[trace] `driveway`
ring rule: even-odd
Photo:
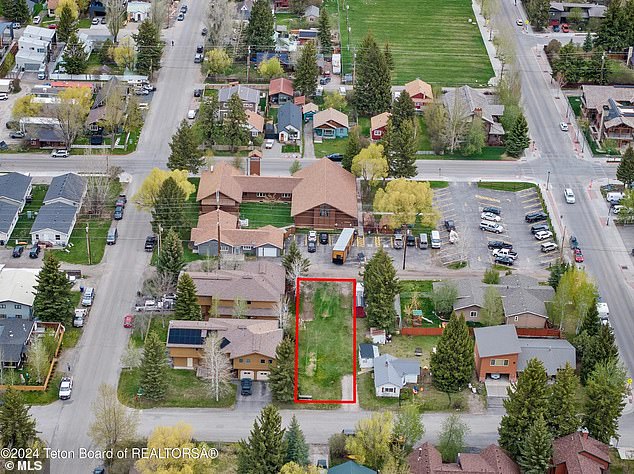
[[[315,153],[313,138],[313,131],[312,120],[310,120],[304,124],[303,129],[303,143],[304,149],[303,158],[312,158],[312,159],[316,158]]]
[[[236,409],[239,410],[257,411],[272,402],[272,395],[267,383],[260,381],[253,381],[252,395],[246,396],[241,395],[240,391],[239,382],[237,385]]]
[[[494,380],[488,377],[485,381],[485,385],[487,392],[487,404],[488,408],[499,408],[503,407],[503,401],[508,398],[507,390],[510,385],[509,379],[505,376],[503,376],[498,380]]]

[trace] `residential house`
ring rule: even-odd
[[[302,111],[303,117],[306,122],[313,119],[313,116],[319,111],[319,107],[315,104],[311,102],[311,103],[304,104],[302,107]]]
[[[142,1],[129,1],[127,5],[127,15],[128,21],[140,23],[149,18],[151,9],[151,3]]]
[[[47,16],[52,17],[56,16],[55,15],[55,11],[57,8],[59,4],[59,0],[47,0],[47,4],[46,6],[47,12]]]
[[[382,139],[386,131],[389,120],[392,114],[388,112],[384,112],[382,113],[371,117],[370,123],[371,139],[374,141],[378,141]]]
[[[331,108],[315,113],[313,117],[313,129],[316,136],[324,138],[344,138],[348,136],[349,126],[348,116],[345,114],[333,108]]]
[[[313,24],[318,22],[320,14],[320,8],[314,5],[309,5],[306,9],[303,16],[306,21],[310,24]]]
[[[258,67],[261,62],[268,60],[272,58],[277,58],[281,65],[284,70],[287,71],[291,69],[290,58],[288,52],[276,49],[276,52],[258,52],[252,55],[252,63],[254,67]],[[283,38],[279,38],[279,40],[283,40]]]
[[[283,330],[279,328],[277,321],[261,321],[237,319],[211,319],[207,321],[190,321],[172,320],[169,324],[166,346],[174,368],[196,370],[199,375],[204,375],[206,369],[202,360],[205,341],[208,336],[215,333],[221,339],[220,346],[230,361],[232,369],[232,375],[238,379],[249,378],[256,380],[268,380],[271,365],[275,362],[276,348],[283,338]]]
[[[422,111],[425,106],[433,101],[433,93],[431,85],[418,78],[406,84],[405,85],[404,91],[408,94],[412,100],[417,111]]]
[[[317,41],[319,30],[316,28],[312,28],[308,29],[302,29],[296,30],[297,38],[300,45],[303,45],[309,41]]]
[[[236,215],[220,210],[215,210],[199,216],[197,226],[191,230],[191,240],[193,244],[193,252],[207,256],[218,256],[218,237],[220,233],[221,254],[241,254],[254,255],[258,257],[280,257],[284,247],[284,230],[269,225],[256,229],[242,228],[238,227],[238,219]]]
[[[374,367],[374,359],[379,357],[379,351],[377,346],[373,344],[361,343],[363,344],[359,344],[359,351],[358,355],[360,368],[364,369],[370,369]]]
[[[557,2],[550,2],[549,15],[550,24],[570,23],[570,13],[573,9],[581,11],[583,21],[587,22],[591,18],[604,19],[607,6],[594,3],[579,3]]]
[[[203,213],[210,212],[218,207],[227,212],[238,215],[241,203],[270,201],[291,203],[291,215],[296,226],[323,229],[340,229],[357,226],[356,179],[352,174],[330,160],[322,159],[288,177],[280,177],[249,175],[243,175],[241,171],[224,162],[215,165],[213,171],[202,171],[197,197]]]
[[[0,48],[11,45],[15,37],[15,33],[13,27],[13,22],[9,21],[0,22]]]
[[[238,16],[241,20],[246,22],[250,21],[251,11],[256,0],[243,0],[238,3],[237,8]]]
[[[106,109],[105,104],[109,97],[118,90],[124,87],[114,74],[111,78],[98,89],[90,111],[86,119],[86,125],[93,133],[103,131],[103,127],[101,126],[106,114]]]
[[[374,358],[374,374],[375,396],[381,397],[399,398],[401,389],[407,384],[414,384],[418,382],[418,377],[420,373],[420,365],[417,360],[405,359],[399,359],[389,354],[385,354],[378,357]]]
[[[300,107],[290,102],[286,102],[279,107],[277,118],[277,129],[279,136],[279,141],[283,143],[290,142],[292,143],[301,142],[302,132],[302,112]]]
[[[581,98],[583,118],[588,120],[590,134],[595,141],[600,142],[607,139],[614,140],[621,150],[627,149],[634,139],[634,88],[627,86],[610,86],[582,85],[582,93]]]
[[[0,322],[0,363],[3,368],[8,368],[21,369],[26,361],[27,351],[32,336],[37,323],[33,321],[22,320],[18,319],[2,319]]]
[[[105,1],[99,0],[90,0],[88,11],[90,19],[97,17],[101,18],[106,16],[106,12]]]
[[[229,109],[228,107],[228,103],[230,99],[234,94],[238,94],[243,104],[244,109],[257,113],[259,106],[260,95],[259,91],[239,84],[238,85],[227,87],[220,89],[218,93],[219,109],[220,118],[224,119]]]
[[[299,106],[302,107],[306,104],[306,96],[302,95],[303,96],[295,96],[293,100],[293,102],[294,104]]]
[[[587,431],[571,433],[553,441],[553,456],[550,469],[548,474],[573,474],[577,473],[590,474],[600,474],[610,472],[610,461],[609,446],[589,436]]]
[[[493,146],[502,145],[505,132],[500,120],[504,112],[504,106],[495,104],[493,95],[484,91],[474,89],[468,86],[463,86],[458,88],[447,90],[443,96],[443,102],[451,118],[454,114],[458,114],[469,122],[475,117],[481,117],[485,129],[485,133],[487,137],[487,145]]]
[[[378,472],[367,467],[360,465],[353,461],[348,461],[346,462],[330,468],[327,472],[329,474],[375,474]]]
[[[386,331],[383,329],[374,328],[370,328],[369,333],[370,338],[373,344],[377,344],[381,345],[386,344]]]
[[[0,320],[5,319],[20,319],[29,320],[33,318],[34,287],[37,285],[36,277],[40,269],[8,268],[0,264]]]
[[[19,213],[23,210],[26,200],[30,196],[32,189],[32,177],[15,172],[11,172],[0,176],[0,245],[5,245],[8,241],[19,217]]]
[[[272,79],[269,84],[269,100],[271,104],[276,105],[280,105],[293,100],[294,92],[292,81],[283,77],[279,77],[281,78]]]
[[[258,113],[248,110],[246,111],[247,119],[247,126],[249,133],[251,137],[256,137],[262,134],[264,129],[265,119],[260,115]]]
[[[411,453],[408,458],[411,474],[429,474],[456,473],[473,474],[477,473],[488,474],[520,474],[520,468],[512,459],[508,453],[497,445],[490,445],[478,453],[459,453],[455,463],[443,463],[441,454],[431,443],[425,442]]]
[[[475,340],[474,348],[476,372],[479,380],[483,383],[488,375],[495,374],[508,376],[509,380],[514,383],[517,379],[517,373],[523,371],[530,360],[535,357],[544,364],[548,376],[553,377],[568,363],[576,369],[576,353],[574,347],[567,341],[563,339],[541,338],[518,338],[515,326],[511,325],[474,328]]]
[[[19,49],[15,57],[16,66],[23,71],[36,71],[50,60],[50,55],[56,42],[56,30],[31,25],[27,25],[18,41],[18,45]]]
[[[87,190],[86,180],[82,177],[74,173],[68,173],[53,178],[49,186],[43,201],[44,206],[55,203],[62,203],[70,205],[76,208],[80,207]]]
[[[276,12],[282,10],[288,10],[289,6],[289,0],[274,0],[274,8]]]
[[[215,311],[220,318],[229,318],[234,317],[234,307],[237,301],[244,301],[243,319],[278,319],[278,313],[275,308],[283,298],[285,290],[285,269],[280,265],[265,261],[246,261],[238,270],[217,270],[209,272],[189,272],[197,288],[197,297],[204,318],[213,317]]]

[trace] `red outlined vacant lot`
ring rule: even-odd
[[[296,311],[294,399],[295,403],[330,404],[356,404],[356,318],[355,309],[356,279],[316,278],[298,278],[295,303]],[[341,384],[343,376],[352,376],[352,398],[343,398]],[[339,398],[321,395],[339,393]]]

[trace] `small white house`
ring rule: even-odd
[[[381,344],[381,345],[386,343],[386,331],[381,329],[371,328],[370,329],[370,336],[373,344]]]
[[[128,21],[140,23],[149,18],[150,15],[151,3],[147,2],[137,1],[130,1],[127,5],[127,11]]]
[[[372,344],[363,343],[359,345],[359,353],[358,355],[360,368],[365,369],[372,369],[374,366],[374,359],[379,357],[379,351],[377,346]]]
[[[385,354],[378,357],[374,358],[374,373],[375,395],[378,397],[385,397],[398,398],[400,395],[400,390],[407,384],[414,384],[418,382],[418,377],[420,373],[420,366],[418,360],[404,359],[399,359],[389,354]]]

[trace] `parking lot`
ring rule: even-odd
[[[406,262],[406,269],[422,270],[455,265],[462,261],[467,261],[469,268],[483,271],[494,263],[491,251],[487,247],[488,242],[498,240],[511,243],[518,256],[512,268],[530,272],[545,268],[560,256],[559,250],[548,253],[541,252],[541,242],[553,242],[552,237],[539,242],[530,231],[532,224],[525,222],[524,216],[528,213],[542,210],[541,202],[536,188],[531,188],[519,191],[501,191],[479,188],[477,183],[453,183],[449,187],[434,190],[434,205],[441,215],[437,225],[442,241],[441,249],[407,247]],[[358,237],[345,264],[349,266],[359,266],[359,262],[371,258],[378,248],[383,248],[393,257],[396,268],[402,268],[403,249],[393,249],[393,235],[367,235]],[[337,237],[336,233],[330,235],[328,244],[317,244],[315,253],[307,253],[307,235],[299,234],[293,237],[314,265],[331,264],[331,251]],[[487,206],[498,207],[501,211],[501,221],[504,231],[499,234],[479,230],[481,209]],[[444,220],[454,220],[458,241],[452,245],[449,241],[449,234],[444,225]]]

